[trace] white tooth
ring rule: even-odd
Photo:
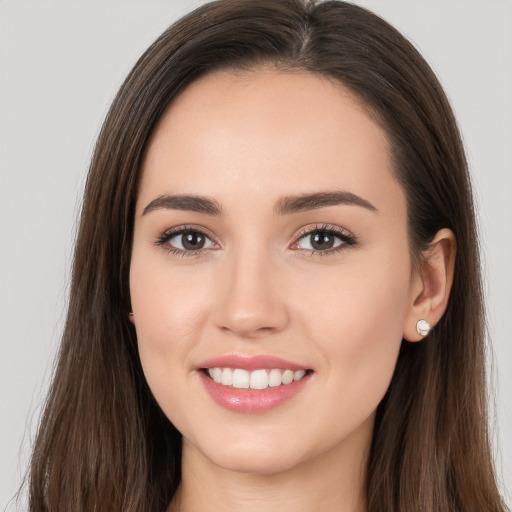
[[[282,376],[282,374],[281,370],[277,369],[272,369],[269,374],[268,381],[269,388],[270,387],[276,387],[281,385],[282,381],[281,374]]]
[[[294,374],[293,380],[296,381],[300,380],[305,374],[306,373],[305,370],[297,370],[299,371],[295,371]]]
[[[294,381],[293,380],[294,376],[294,372],[291,370],[285,370],[282,376],[282,384],[289,384]]]
[[[218,367],[214,367],[216,368],[213,368],[213,378],[216,383],[221,383],[222,377],[222,369]]]
[[[230,368],[223,368],[222,371],[221,380],[221,384],[228,386],[231,386],[233,383],[233,370]]]
[[[233,371],[232,382],[233,387],[241,389],[245,389],[249,388],[249,371],[241,369],[236,369]]]
[[[213,377],[214,373],[213,368],[209,368],[208,371],[209,376],[213,379]]]
[[[269,383],[269,377],[266,370],[262,369],[253,371],[250,375],[250,388],[259,390],[267,388]]]

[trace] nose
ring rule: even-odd
[[[255,338],[264,337],[282,331],[288,323],[289,317],[284,298],[285,290],[280,286],[279,271],[276,264],[272,265],[269,258],[259,252],[250,254],[246,252],[225,262],[225,266],[219,274],[220,290],[215,312],[215,323],[222,330],[244,338]]]

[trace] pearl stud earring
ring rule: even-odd
[[[417,322],[416,327],[417,333],[421,335],[422,336],[427,336],[431,328],[430,324],[425,320],[422,319]]]

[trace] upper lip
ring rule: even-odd
[[[197,365],[197,369],[213,368],[217,367],[224,368],[244,369],[250,371],[261,369],[288,369],[296,371],[301,370],[307,370],[307,367],[275,356],[267,355],[248,356],[237,354],[228,354],[221,356],[206,360]]]

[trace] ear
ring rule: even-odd
[[[434,238],[428,250],[423,253],[419,267],[415,272],[412,284],[408,310],[405,320],[403,336],[407,341],[413,342],[420,341],[425,335],[417,333],[417,322],[424,319],[432,327],[437,324],[446,310],[453,280],[456,249],[456,238],[450,229],[444,228],[439,231]]]
[[[130,322],[134,325],[135,325],[135,321],[133,312],[130,312],[128,315]]]

